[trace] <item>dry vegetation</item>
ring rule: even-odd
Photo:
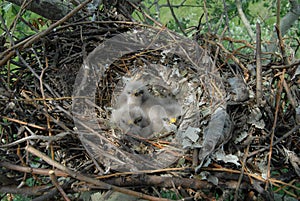
[[[50,26],[48,30],[42,34],[23,39],[10,47],[3,43],[2,48],[0,70],[0,115],[1,119],[0,130],[1,137],[0,192],[6,192],[32,196],[33,200],[76,199],[79,193],[111,190],[151,200],[181,199],[224,200],[273,200],[274,194],[289,196],[299,200],[300,194],[300,182],[299,155],[300,151],[299,116],[296,111],[299,99],[299,75],[294,76],[299,62],[291,60],[286,54],[284,41],[280,40],[280,54],[262,53],[257,44],[250,44],[245,41],[237,41],[230,38],[196,31],[193,37],[210,56],[224,84],[226,93],[230,98],[227,109],[234,126],[230,140],[223,146],[226,153],[238,156],[240,165],[212,160],[208,167],[202,167],[199,172],[206,172],[207,178],[218,179],[217,184],[212,181],[202,180],[203,175],[195,172],[195,167],[199,164],[198,148],[187,150],[183,156],[169,167],[154,170],[118,172],[89,149],[88,149],[74,128],[72,109],[72,93],[77,73],[87,55],[107,39],[130,30],[150,28],[159,32],[160,28],[143,25],[120,18],[108,13],[95,16],[99,21],[81,21],[65,24],[63,20],[56,22],[62,26],[56,28]],[[122,76],[130,74],[145,64],[154,63],[172,67],[179,58],[173,57],[162,60],[163,53],[158,49],[150,52],[144,51],[126,55],[115,62],[107,69],[105,79],[101,80],[96,98],[98,121],[102,135],[122,152],[134,151],[132,143],[136,143],[144,149],[152,151],[160,148],[157,139],[131,142],[116,139],[112,140],[112,132],[120,132],[109,125],[109,113],[106,109],[111,106],[112,93],[116,84]],[[224,46],[227,42],[240,45],[233,51],[227,50]],[[206,127],[210,115],[202,118],[202,127]],[[98,130],[93,130],[91,135],[99,135]],[[184,65],[191,74],[189,65]],[[1,194],[8,199],[10,194]],[[232,78],[239,79],[231,83]],[[95,142],[92,146],[101,146]],[[12,36],[8,34],[5,40]],[[205,89],[205,83],[200,86]]]

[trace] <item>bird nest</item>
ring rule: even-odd
[[[91,53],[85,61],[77,77],[75,91],[73,95],[73,108],[74,118],[79,136],[87,151],[101,164],[108,168],[116,170],[133,170],[156,169],[167,167],[176,162],[178,158],[183,157],[184,149],[199,143],[201,122],[211,114],[219,107],[226,108],[226,93],[221,79],[217,73],[209,56],[198,44],[165,30],[141,29],[119,35],[103,43]],[[161,132],[145,137],[136,135],[132,136],[112,125],[110,119],[112,108],[116,107],[116,102],[126,84],[126,79],[141,81],[153,97],[170,97],[177,102],[182,109],[181,118],[173,130],[166,132]],[[93,103],[97,102],[97,96],[105,96],[106,100],[100,104],[103,109],[96,111]],[[188,146],[187,140],[193,141]],[[120,68],[121,62],[125,68]],[[218,138],[214,140],[219,143]]]
[[[188,176],[181,173],[179,180],[171,178],[168,187],[179,186],[186,189],[191,189],[191,183],[195,184],[192,189],[202,189],[199,179],[188,178],[201,168],[210,165],[219,169],[203,168],[201,177],[225,188],[232,188],[228,181],[236,182],[241,172],[235,169],[247,168],[247,178],[241,177],[245,185],[235,184],[246,191],[250,188],[268,196],[257,183],[262,184],[267,181],[257,175],[266,175],[267,165],[271,163],[280,174],[274,176],[277,180],[267,180],[278,187],[290,186],[292,192],[296,192],[297,186],[287,184],[299,174],[295,158],[299,152],[299,72],[296,71],[297,63],[281,68],[284,62],[279,58],[263,66],[264,70],[263,76],[260,80],[263,84],[261,101],[255,99],[257,82],[252,52],[254,47],[244,41],[238,41],[244,45],[235,52],[230,52],[219,42],[220,38],[208,33],[204,36],[195,33],[196,43],[164,29],[148,28],[134,24],[108,21],[99,23],[68,24],[48,33],[46,37],[36,37],[32,47],[19,50],[18,59],[6,50],[0,57],[14,65],[14,69],[1,65],[0,89],[1,131],[1,175],[5,176],[13,174],[12,178],[25,179],[24,172],[34,173],[44,180],[52,166],[58,167],[54,161],[58,161],[70,169],[95,175],[102,175],[121,171],[135,171],[173,167],[181,167],[180,172],[191,170]],[[142,136],[127,132],[120,128],[111,121],[111,115],[118,106],[117,102],[127,85],[127,80],[141,81],[151,96],[157,98],[171,98],[180,105],[182,117],[173,129]],[[60,176],[65,177],[70,175],[74,178],[80,178],[58,166],[64,172],[55,172]],[[32,147],[52,156],[52,160],[33,151]],[[160,186],[159,181],[147,177],[147,184]],[[272,150],[272,161],[266,162],[265,154]],[[49,169],[36,168],[24,169],[24,165],[31,166],[32,164]],[[293,167],[288,167],[281,158],[288,158]],[[103,180],[119,186],[118,180]],[[213,185],[205,184],[205,188],[213,189]],[[287,173],[280,169],[286,166]],[[251,55],[242,52],[243,48]],[[256,180],[252,187],[251,180]],[[287,77],[280,78],[281,73]],[[122,184],[128,187],[131,183]],[[225,153],[221,152],[223,146]],[[49,181],[44,181],[47,186]]]

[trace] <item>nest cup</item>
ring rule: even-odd
[[[89,154],[99,164],[96,166],[121,171],[133,171],[164,168],[170,166],[183,155],[184,151],[179,133],[184,132],[188,127],[200,127],[200,114],[204,106],[220,105],[224,99],[224,95],[221,82],[218,76],[213,73],[211,60],[200,46],[195,42],[177,35],[167,30],[148,30],[136,30],[118,35],[105,42],[95,49],[86,59],[76,79],[73,95],[73,112],[75,125],[81,141]],[[143,141],[145,146],[152,148],[138,154],[129,147],[125,148],[118,135],[114,134],[119,131],[113,128],[109,122],[110,114],[109,109],[114,103],[119,91],[123,89],[124,83],[120,84],[125,77],[130,79],[143,80],[149,91],[153,93],[159,91],[173,97],[181,106],[185,117],[181,122],[176,133],[172,135],[167,144],[163,144],[158,148],[153,148],[147,140]],[[100,108],[97,113],[96,94],[106,100],[99,104]],[[209,99],[209,105],[203,101]],[[207,84],[204,91],[203,83]],[[202,100],[198,99],[202,93]],[[96,92],[100,87],[100,93]],[[131,60],[127,58],[136,58]]]

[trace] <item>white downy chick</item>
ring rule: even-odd
[[[131,108],[126,105],[124,105],[124,106],[120,108],[113,111],[112,114],[111,119],[112,123],[114,123],[119,127],[126,133],[131,133],[137,135],[144,135],[142,130],[149,126],[150,126],[150,122],[147,116],[141,108],[136,106]]]
[[[181,117],[182,115],[182,111],[181,107],[176,101],[166,98],[162,99],[155,101],[160,104],[157,104],[152,106],[149,110],[148,114],[151,124],[152,128],[154,132],[160,132],[165,130],[168,131],[176,130],[177,126],[175,125]]]
[[[120,108],[127,103],[128,107],[136,106],[139,106],[147,100],[150,95],[146,87],[143,83],[144,82],[140,81],[130,80],[132,81],[128,81],[128,82],[126,85],[118,98],[116,105],[116,108]]]

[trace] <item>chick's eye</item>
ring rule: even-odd
[[[142,121],[142,117],[139,117],[134,120],[134,124],[136,124]]]
[[[144,94],[144,91],[142,90],[138,90],[140,91],[137,91],[133,94],[136,96],[140,96]]]
[[[162,120],[168,122],[170,120],[166,117],[162,118]]]

